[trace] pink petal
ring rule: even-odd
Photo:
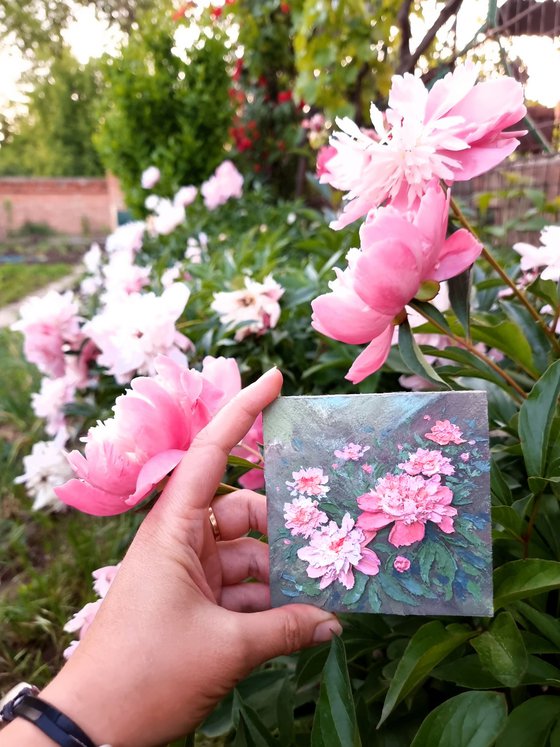
[[[238,481],[240,485],[244,488],[252,490],[256,490],[264,488],[265,484],[264,477],[264,471],[261,469],[253,469],[241,476]]]
[[[359,563],[355,566],[358,571],[368,575],[378,575],[380,564],[379,558],[375,552],[366,548],[362,548],[362,558]]]
[[[454,532],[454,525],[453,518],[444,515],[438,525],[438,527],[445,533],[450,534]]]
[[[181,460],[185,453],[183,450],[172,449],[167,451],[161,452],[153,457],[143,465],[138,476],[135,492],[126,499],[126,505],[131,508],[141,501],[170,471],[174,469]]]
[[[439,258],[433,278],[435,280],[445,280],[453,277],[459,274],[469,267],[477,258],[480,254],[483,247],[470,232],[465,229],[461,229],[452,234],[444,243]]]
[[[105,492],[89,484],[76,479],[71,479],[61,486],[54,489],[57,496],[62,502],[79,510],[85,513],[97,516],[103,516],[116,515],[127,511],[130,507],[125,504],[125,496],[117,495]]]
[[[454,177],[455,181],[467,181],[490,170],[500,163],[512,153],[513,153],[519,144],[517,139],[511,138],[497,145],[490,144],[486,146],[481,145],[473,147],[469,150],[461,152],[455,156],[461,164],[461,169],[456,171]]]
[[[398,547],[411,545],[415,542],[422,540],[425,534],[425,525],[421,522],[416,522],[409,525],[396,521],[389,535],[388,540],[393,546]]]
[[[352,570],[348,569],[347,571],[341,570],[338,574],[337,580],[341,582],[345,587],[345,588],[349,590],[353,588],[355,584],[355,579]]]
[[[382,332],[392,318],[381,314],[368,307],[359,297],[348,288],[337,292],[324,294],[315,299],[312,303],[313,314],[312,319],[312,327],[319,332],[334,339],[350,344],[362,344],[370,341]]]
[[[421,261],[421,248],[417,247],[415,251],[411,246],[400,241],[386,238],[383,242],[377,243],[365,249],[357,261],[354,287],[360,298],[372,308],[382,314],[394,316],[412,299],[417,292],[421,281]],[[414,233],[418,233],[412,225]]]
[[[375,372],[383,365],[387,358],[391,347],[393,332],[393,325],[388,325],[386,329],[368,345],[356,359],[346,375],[345,378],[355,384],[359,383],[369,375]]]
[[[375,532],[391,523],[394,520],[381,512],[373,513],[366,512],[361,514],[356,521],[356,526],[363,530],[365,532]]]

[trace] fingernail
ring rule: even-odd
[[[341,635],[343,629],[339,621],[335,617],[322,622],[317,625],[314,631],[313,638],[313,643],[321,643],[329,641],[336,635],[337,636]]]
[[[278,367],[277,366],[273,366],[273,367],[269,369],[261,375],[261,379],[270,375],[274,372],[278,371]]]

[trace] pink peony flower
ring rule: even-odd
[[[92,575],[94,579],[93,587],[99,599],[92,603],[88,603],[69,620],[64,627],[65,632],[79,632],[79,639],[81,640],[92,623],[100,608],[102,602],[115,578],[120,565],[104,567],[93,571]],[[69,646],[63,651],[63,655],[67,660],[74,653],[79,644],[79,640],[71,642]]]
[[[160,171],[156,166],[151,166],[144,170],[141,176],[141,185],[143,189],[151,189],[159,182],[161,175]]]
[[[173,201],[174,205],[179,206],[184,208],[188,206],[193,203],[196,198],[198,191],[196,187],[191,185],[187,186],[181,187],[175,195]]]
[[[260,448],[264,442],[262,413],[260,413],[249,431],[239,444],[231,452],[233,455],[241,457],[249,461],[262,466],[263,462],[262,457],[260,457]],[[263,469],[252,469],[241,476],[238,481],[241,486],[246,489],[257,490],[264,488],[264,473]]]
[[[108,254],[112,254],[116,252],[126,252],[131,255],[135,254],[142,248],[144,234],[146,229],[146,224],[142,221],[130,222],[118,227],[114,232],[107,237],[105,245],[105,249]]]
[[[354,569],[368,575],[377,575],[379,571],[380,561],[376,553],[366,548],[368,539],[362,530],[355,526],[350,514],[346,512],[340,527],[333,521],[314,533],[311,537],[309,545],[298,550],[297,554],[300,559],[308,562],[307,575],[311,578],[320,578],[319,588],[324,589],[335,581],[339,581],[345,588],[352,589],[355,582],[353,573]]]
[[[24,484],[27,493],[33,500],[32,510],[60,511],[65,508],[64,504],[59,500],[54,489],[72,476],[72,471],[63,452],[64,434],[49,442],[40,441],[33,444],[31,453],[23,458],[24,473],[14,479],[15,484]]]
[[[104,291],[101,297],[103,303],[107,303],[111,299],[120,301],[122,296],[134,293],[138,293],[142,288],[150,283],[151,267],[135,265],[133,256],[125,251],[118,251],[110,255],[110,261],[103,267],[104,285]]]
[[[208,210],[213,210],[228,201],[232,197],[238,198],[242,197],[243,178],[231,160],[226,160],[217,168],[213,176],[201,185],[201,192],[205,205]]]
[[[67,435],[65,415],[63,410],[64,405],[73,401],[76,390],[75,382],[69,377],[64,376],[55,379],[43,378],[41,382],[40,392],[31,394],[31,406],[36,416],[46,420],[45,430],[47,434],[54,437],[63,432],[66,441]]]
[[[448,420],[442,421],[438,419],[429,432],[424,437],[442,446],[448,445],[451,443],[458,445],[467,441],[462,438],[462,431]]]
[[[452,533],[454,529],[453,517],[458,511],[450,505],[454,495],[448,487],[441,485],[440,475],[435,475],[426,480],[423,476],[397,475],[388,474],[379,480],[371,491],[358,497],[358,505],[364,512],[358,517],[357,526],[367,532],[374,532],[394,522],[388,538],[389,542],[396,547],[407,546],[423,539],[425,532],[425,526],[428,521],[435,523],[445,533]]]
[[[65,375],[65,351],[72,349],[77,349],[83,339],[78,314],[78,304],[72,292],[68,291],[62,294],[52,290],[42,297],[34,296],[27,301],[20,307],[20,319],[11,326],[12,330],[23,332],[24,338],[24,355],[28,361],[35,364],[43,374],[56,378]]]
[[[96,594],[101,598],[105,597],[117,574],[120,564],[103,567],[92,572],[92,575],[94,580],[93,587]]]
[[[464,452],[459,455],[459,456],[462,461],[466,463],[467,462],[470,460],[470,455],[468,452]]]
[[[155,236],[164,235],[168,235],[174,231],[185,219],[185,208],[180,202],[175,203],[166,198],[157,197],[152,195],[153,199],[147,201],[147,207],[154,212],[148,218],[146,224],[149,232]]]
[[[215,293],[211,308],[219,314],[221,322],[226,325],[239,326],[234,338],[239,341],[252,334],[262,334],[268,329],[275,327],[280,317],[280,306],[278,302],[285,290],[273,279],[272,275],[267,275],[262,284],[249,278],[245,277],[245,290]]]
[[[454,474],[455,470],[449,458],[444,456],[440,450],[428,450],[419,448],[417,451],[409,455],[407,462],[401,463],[397,466],[408,474],[413,476],[421,474],[430,477],[436,474],[449,475]]]
[[[322,146],[317,153],[316,174],[322,183],[329,180],[326,178],[322,178],[325,174],[329,176],[329,169],[328,165],[331,159],[335,157],[337,153],[336,147],[328,146]]]
[[[542,279],[546,280],[550,279],[556,281],[560,280],[560,226],[547,226],[541,232],[540,236],[541,246],[538,247],[522,242],[514,244],[513,249],[521,255],[521,269],[526,271],[544,267],[540,275]]]
[[[328,480],[328,476],[324,475],[322,468],[317,468],[311,467],[306,469],[302,468],[298,471],[292,473],[293,481],[286,481],[286,485],[292,489],[289,495],[309,496],[323,498],[330,489],[327,485]]]
[[[371,448],[368,446],[362,446],[357,444],[351,443],[346,444],[342,450],[335,450],[333,455],[345,461],[357,461]]]
[[[393,336],[393,322],[418,292],[425,281],[440,281],[457,275],[469,266],[481,252],[483,246],[469,233],[462,228],[446,240],[449,199],[436,184],[427,190],[415,209],[404,214],[390,206],[372,212],[360,229],[361,249],[351,249],[347,256],[349,266],[343,272],[336,268],[337,278],[330,283],[331,292],[320,296],[312,302],[313,313],[312,326],[318,331],[334,339],[351,344],[370,343],[356,360],[345,377],[356,384],[381,367],[389,354]]]
[[[411,561],[405,557],[401,556],[397,556],[394,561],[393,566],[397,572],[402,573],[407,571],[410,569]]]
[[[371,475],[373,470],[372,466],[368,464],[364,464],[363,466],[362,464],[362,469],[366,474]]]
[[[340,229],[364,215],[373,208],[390,201],[409,207],[423,195],[432,179],[442,180],[449,184],[470,179],[491,169],[515,150],[524,131],[505,131],[525,115],[522,86],[512,78],[501,77],[476,84],[477,72],[472,63],[460,66],[433,85],[429,92],[418,77],[408,74],[393,77],[388,109],[383,115],[372,103],[370,111],[372,123],[379,137],[379,141],[362,132],[350,118],[336,119],[340,130],[332,135],[330,142],[337,154],[329,160],[327,169],[320,180],[346,192],[347,204],[341,216],[331,224],[333,228]]]
[[[290,529],[293,536],[301,536],[307,539],[319,528],[321,524],[328,522],[328,516],[318,508],[318,501],[310,498],[300,497],[294,499],[291,503],[284,503],[284,516],[286,528]]]
[[[169,356],[184,366],[187,361],[183,351],[192,346],[188,338],[176,330],[175,324],[182,313],[190,295],[188,288],[183,284],[178,283],[170,286],[158,297],[152,292],[144,294],[132,293],[128,295],[108,298],[106,306],[84,326],[83,331],[93,341],[100,351],[98,363],[114,376],[118,383],[127,383],[136,372],[150,374],[154,372],[154,363],[159,354]]]
[[[91,428],[85,439],[85,456],[74,450],[67,457],[77,476],[57,489],[56,493],[62,501],[86,513],[97,515],[111,515],[130,510],[146,497],[152,490],[179,462],[196,435],[212,418],[241,388],[239,369],[234,359],[205,357],[201,373],[179,365],[167,357],[159,355],[154,364],[156,373],[152,378],[142,377],[134,379],[125,394],[117,398],[113,408],[114,416]]]

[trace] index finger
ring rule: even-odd
[[[225,470],[229,453],[249,431],[259,413],[280,394],[282,383],[282,375],[278,369],[274,368],[266,372],[255,382],[239,392],[231,401],[224,406],[195,438],[190,447],[170,479],[164,493],[172,500],[178,497],[185,508],[206,508],[214,498],[217,486]]]

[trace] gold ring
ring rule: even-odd
[[[208,508],[208,516],[214,537],[215,541],[221,541],[222,538],[217,520],[214,511],[210,505]]]

